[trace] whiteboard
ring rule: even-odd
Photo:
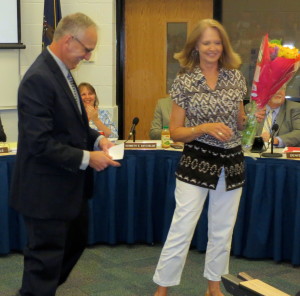
[[[1,91],[0,100],[0,109],[15,109],[17,105],[17,93],[20,80],[19,69],[19,50],[17,49],[9,50],[5,49],[1,49],[0,52],[0,87]]]
[[[19,42],[18,29],[18,0],[0,0],[0,43],[17,43]]]

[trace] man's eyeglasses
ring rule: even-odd
[[[94,49],[90,49],[85,46],[77,37],[73,36],[71,37],[78,42],[84,49],[87,54],[92,52]]]

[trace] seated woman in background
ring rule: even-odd
[[[0,142],[6,142],[6,138],[7,140],[6,135],[7,134],[5,134],[1,120],[1,117],[0,119]]]
[[[99,131],[102,131],[106,137],[113,138],[118,138],[118,132],[109,112],[106,110],[101,110],[98,108],[99,102],[95,89],[91,84],[85,82],[78,84],[78,88],[86,110],[89,121],[90,127]]]

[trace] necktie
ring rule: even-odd
[[[81,112],[82,112],[80,104],[80,100],[76,85],[74,80],[70,72],[68,72],[67,77],[68,80],[71,86],[71,89],[76,103],[81,114]]]
[[[274,110],[270,110],[268,113],[267,117],[265,119],[263,128],[262,133],[266,132],[270,133],[272,128],[273,122],[273,115],[275,111]]]

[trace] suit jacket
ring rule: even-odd
[[[276,132],[274,136],[278,136],[282,139],[286,146],[300,147],[300,103],[294,102],[286,99],[283,105],[281,105],[280,109],[276,118],[276,122],[279,127],[278,131]],[[256,135],[259,136],[261,135],[264,123],[265,122],[261,122],[258,126]],[[246,108],[246,114],[248,109],[249,105],[247,103]]]
[[[68,220],[73,218],[78,214],[84,199],[90,197],[92,192],[93,170],[89,167],[85,170],[79,170],[83,155],[83,150],[92,150],[94,142],[99,135],[96,131],[89,128],[88,121],[84,108],[81,101],[82,115],[79,111],[72,93],[66,80],[59,67],[49,52],[45,50],[39,56],[26,73],[20,84],[18,94],[18,105],[19,127],[18,146],[16,160],[12,183],[11,206],[23,214],[29,217],[44,219],[59,219]]]
[[[0,120],[0,142],[6,142],[6,134],[5,134],[1,120],[1,117]]]
[[[161,138],[161,132],[164,126],[168,126],[169,128],[169,124],[172,108],[172,99],[169,97],[165,98],[163,98],[158,100],[155,110],[153,119],[151,125],[150,134],[149,132],[150,139],[155,140],[160,140]]]

